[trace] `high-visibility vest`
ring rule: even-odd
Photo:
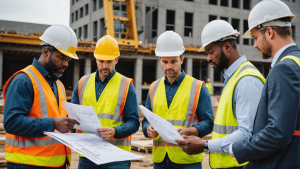
[[[286,59],[290,59],[293,60],[300,68],[300,59],[297,57],[292,55],[288,55],[284,57],[279,61],[282,61]],[[298,129],[299,130],[296,129],[294,133],[294,136],[300,136],[300,130]]]
[[[55,167],[59,167],[65,164],[67,158],[71,165],[71,149],[67,147],[51,137],[47,136],[40,137],[34,138],[18,136],[12,134],[6,133],[5,154],[5,160],[14,163],[32,165],[36,166]],[[32,65],[30,65],[24,69],[15,73],[6,83],[3,90],[4,102],[5,104],[5,91],[13,77],[20,73],[26,73],[31,80],[33,86],[34,94],[34,100],[31,108],[29,112],[28,117],[35,118],[54,118],[58,117],[67,116],[67,114],[62,104],[62,101],[67,101],[66,98],[65,89],[62,83],[58,80],[56,81],[57,91],[58,91],[59,105],[57,105],[57,101],[55,96],[53,92],[48,83],[38,70]]]
[[[172,124],[176,127],[180,127],[185,128],[190,127],[195,123],[199,122],[196,112],[202,84],[202,82],[188,75],[186,75],[179,87],[168,109],[168,106],[166,98],[165,84],[164,81],[165,77],[162,78],[152,83],[150,87],[150,101],[153,112],[159,116],[163,118]],[[166,142],[159,134],[153,141],[153,152],[152,158],[153,162],[158,163],[162,162],[164,159],[167,152],[171,161],[175,163],[182,164],[188,164],[195,163],[203,161],[203,153],[195,155],[189,155],[184,152],[181,147],[177,147],[179,145]]]
[[[212,87],[211,83],[206,83],[206,86],[211,96],[212,92]]]
[[[82,77],[79,82],[78,87],[78,93],[79,101],[80,105],[93,106],[101,124],[102,124],[102,127],[112,127],[119,126],[125,123],[123,111],[127,96],[131,79],[124,76],[117,72],[116,72],[112,78],[111,78],[106,86],[103,91],[100,97],[97,102],[96,96],[95,81],[96,72]],[[110,140],[108,142],[122,149],[131,152],[131,136],[128,137],[120,139],[113,138]],[[80,154],[79,155],[80,157],[84,157]],[[85,133],[81,131],[77,132]]]
[[[254,76],[260,78],[263,83],[265,83],[265,80],[261,73],[248,61],[242,63],[232,76],[225,87],[221,96],[217,111],[216,117],[215,118],[212,139],[218,139],[226,136],[232,133],[238,129],[238,123],[233,113],[232,107],[233,93],[236,85],[241,78],[245,76]],[[240,164],[236,161],[235,157],[233,157],[228,153],[221,154],[221,153],[210,152],[210,156],[209,160],[211,168],[224,168],[237,167],[242,166],[248,164],[246,163]]]

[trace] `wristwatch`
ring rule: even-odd
[[[206,152],[210,151],[209,150],[208,145],[208,140],[205,140],[203,151]]]

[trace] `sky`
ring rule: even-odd
[[[52,25],[53,24],[62,24],[69,25],[70,5],[70,0],[0,0],[0,20],[16,21],[23,22],[46,24]]]

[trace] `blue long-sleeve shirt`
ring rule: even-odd
[[[135,133],[138,129],[140,125],[139,120],[139,112],[137,98],[135,89],[132,83],[130,83],[126,100],[123,111],[124,115],[125,123],[119,126],[114,127],[116,131],[116,133],[115,138],[119,139],[127,137]],[[98,100],[110,79],[113,77],[116,72],[116,70],[113,71],[111,75],[106,78],[105,78],[103,82],[99,79],[98,74],[98,70],[96,70],[95,83],[96,95],[96,99]],[[78,104],[79,104],[78,89],[78,82],[73,92],[71,103]]]
[[[199,134],[199,137],[203,137],[211,133],[213,129],[214,117],[212,105],[209,92],[205,85],[202,84],[198,103],[196,111],[199,122],[193,125],[197,130]],[[181,83],[186,75],[182,68],[181,68],[182,73],[179,77],[179,78],[175,80],[172,84],[165,78],[164,83],[165,81],[165,86],[166,96],[168,107],[169,107]],[[148,137],[147,130],[147,129],[150,124],[146,118],[144,117],[142,124],[142,129],[145,136],[146,137]],[[149,91],[148,94],[145,107],[151,111],[152,111],[151,105],[150,102]]]
[[[229,147],[231,143],[241,140],[249,138],[252,136],[254,119],[256,115],[256,111],[258,106],[261,94],[264,84],[258,77],[250,76],[246,76],[241,78],[234,89],[232,106],[233,110],[233,113],[237,120],[238,124],[238,129],[229,135],[226,136],[219,139],[210,140],[208,143],[208,146],[211,153],[229,153]],[[224,89],[231,77],[238,68],[243,62],[247,61],[245,56],[243,56],[238,59],[228,68],[224,74],[225,83],[224,84]]]
[[[20,73],[13,78],[6,89],[5,94],[4,117],[4,127],[6,132],[17,136],[28,137],[32,137],[32,138],[45,136],[44,131],[54,132],[54,118],[35,118],[27,117],[32,106],[34,99],[34,92],[32,83],[29,77],[26,73]],[[57,87],[55,83],[58,79],[56,76],[52,75],[35,59],[34,59],[32,64],[41,74],[52,88],[58,103]]]

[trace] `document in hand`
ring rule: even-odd
[[[57,140],[62,143],[81,154],[93,162],[98,165],[112,162],[129,160],[134,159],[144,158],[143,156],[137,155],[121,149],[111,144],[98,135],[86,133],[70,133],[48,132],[44,132],[44,134],[49,136]]]
[[[76,120],[81,124],[79,125],[75,124],[74,127],[76,129],[87,132],[88,133],[92,133],[98,135],[98,134],[96,131],[96,129],[102,128],[102,126],[93,107],[91,106],[87,106],[74,104],[66,102],[62,102],[63,105],[68,115],[68,117]]]
[[[173,125],[164,119],[150,111],[146,108],[144,106],[140,105],[139,107],[151,125],[159,134],[164,140],[170,143],[177,144],[175,141],[176,140],[184,140],[182,136],[181,136]]]

